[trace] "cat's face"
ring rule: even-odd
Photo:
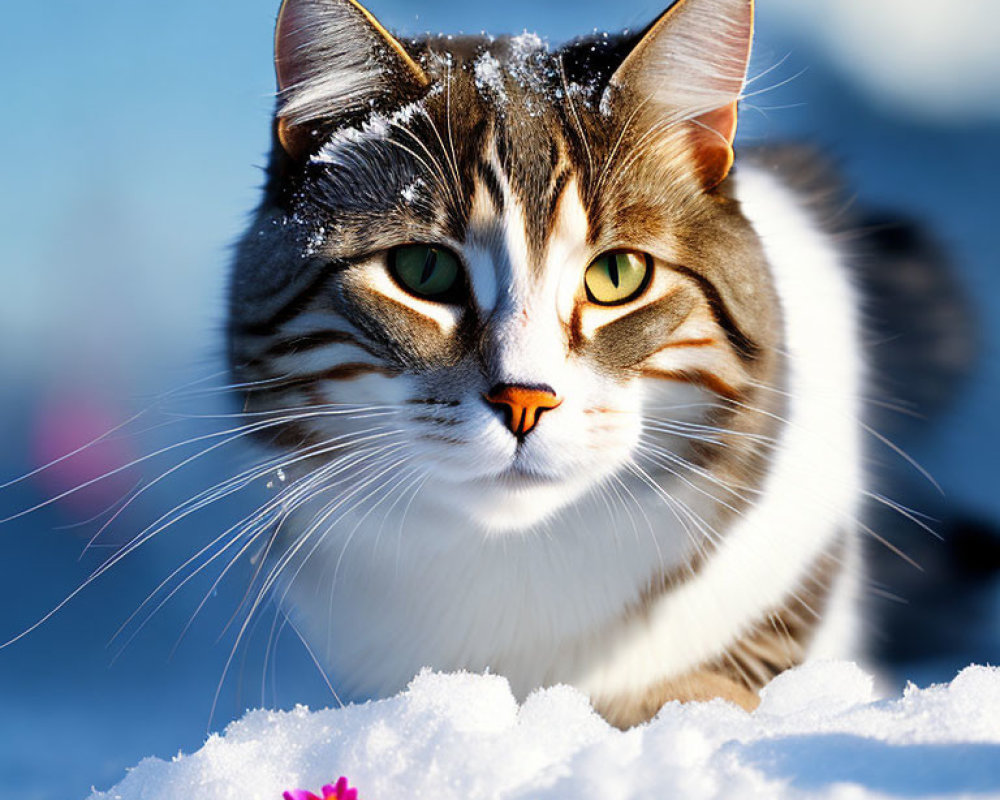
[[[322,444],[342,441],[421,482],[429,499],[452,506],[490,531],[528,528],[633,465],[648,436],[689,460],[689,438],[650,428],[652,418],[701,423],[734,414],[767,370],[780,323],[759,242],[727,191],[735,106],[747,64],[750,4],[744,0],[687,0],[637,39],[595,39],[551,52],[536,38],[396,41],[348,0],[287,0],[278,24],[278,72],[283,94],[267,197],[239,252],[233,284],[231,349],[240,381],[266,381],[247,394],[252,411],[329,410],[289,422],[278,443],[293,453],[314,445],[328,462],[342,451]],[[716,71],[706,74],[671,56],[689,49],[711,59]],[[705,11],[727,14],[728,35],[702,30]],[[666,92],[658,82],[673,79],[684,86]],[[317,466],[311,458],[299,465],[303,475]]]

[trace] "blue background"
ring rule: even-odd
[[[127,418],[162,394],[220,373],[225,280],[230,248],[256,201],[269,138],[273,83],[270,55],[277,0],[147,3],[55,1],[6,7],[0,39],[4,115],[0,143],[0,483],[29,471],[54,447]],[[147,593],[211,533],[230,523],[266,491],[259,486],[145,546],[26,638],[0,652],[0,795],[27,800],[84,797],[92,784],[107,789],[144,755],[168,756],[199,747],[206,733],[261,702],[327,704],[332,699],[293,633],[282,630],[281,661],[263,664],[274,613],[269,610],[226,674],[214,719],[210,710],[235,638],[224,626],[240,600],[248,569],[244,564],[213,595],[172,657],[171,649],[212,580],[200,579],[164,606],[111,664],[117,648],[105,644]],[[928,117],[897,111],[858,85],[762,0],[755,71],[780,63],[761,85],[785,84],[752,100],[739,133],[744,144],[796,137],[818,143],[840,164],[860,203],[894,208],[926,221],[954,256],[960,278],[981,320],[983,352],[978,368],[944,418],[906,442],[909,449],[940,481],[951,503],[987,520],[999,518],[996,396],[1000,395],[996,179],[1000,126],[990,114]],[[58,503],[0,526],[0,641],[16,635],[78,586],[109,551],[81,552],[96,526],[66,527],[100,510],[109,500],[98,495],[76,504]],[[641,26],[662,9],[648,2],[550,4],[513,0],[499,5],[433,1],[419,7],[392,0],[370,4],[386,25],[410,35],[425,30],[516,32],[533,29],[556,42],[591,30]],[[116,523],[115,531],[134,531],[182,498],[218,480],[236,456],[215,453],[149,491]],[[203,423],[174,416],[136,424],[108,458],[140,453],[206,429]],[[0,490],[0,517],[30,507],[68,485],[70,477],[34,478]],[[957,663],[946,658],[911,665],[914,676],[946,680]],[[208,392],[183,406],[201,413],[230,411],[221,395]],[[75,408],[85,408],[74,433],[59,433],[59,421]],[[989,634],[976,657],[997,660],[996,634]]]

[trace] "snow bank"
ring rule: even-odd
[[[623,733],[606,726],[577,691],[562,687],[536,692],[519,708],[502,677],[422,673],[405,693],[386,701],[328,711],[253,712],[207,742],[200,752],[173,761],[145,760],[110,792],[93,794],[90,800],[210,800],[278,800],[286,788],[318,788],[344,774],[360,789],[359,800],[515,798],[531,799],[720,798],[834,798],[840,799],[1000,795],[1000,669],[968,667],[949,685],[907,689],[901,698],[873,702],[872,679],[851,663],[813,664],[780,676],[766,689],[761,708],[751,715],[718,701],[705,704],[670,704],[648,725]]]

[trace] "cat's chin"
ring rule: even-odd
[[[479,478],[464,483],[455,489],[462,495],[461,512],[490,534],[507,534],[527,532],[577,500],[594,486],[594,478],[581,476],[576,478],[554,477],[526,471],[514,467],[492,476]]]

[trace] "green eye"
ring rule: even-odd
[[[619,305],[632,301],[642,294],[648,286],[652,274],[651,257],[645,254],[625,251],[607,252],[594,261],[588,268],[585,274],[585,282],[588,298],[591,302],[600,305]]]
[[[457,257],[447,250],[426,245],[407,245],[392,250],[389,255],[390,267],[393,275],[402,288],[419,297],[443,302],[449,300],[458,286],[461,272],[461,268]]]

